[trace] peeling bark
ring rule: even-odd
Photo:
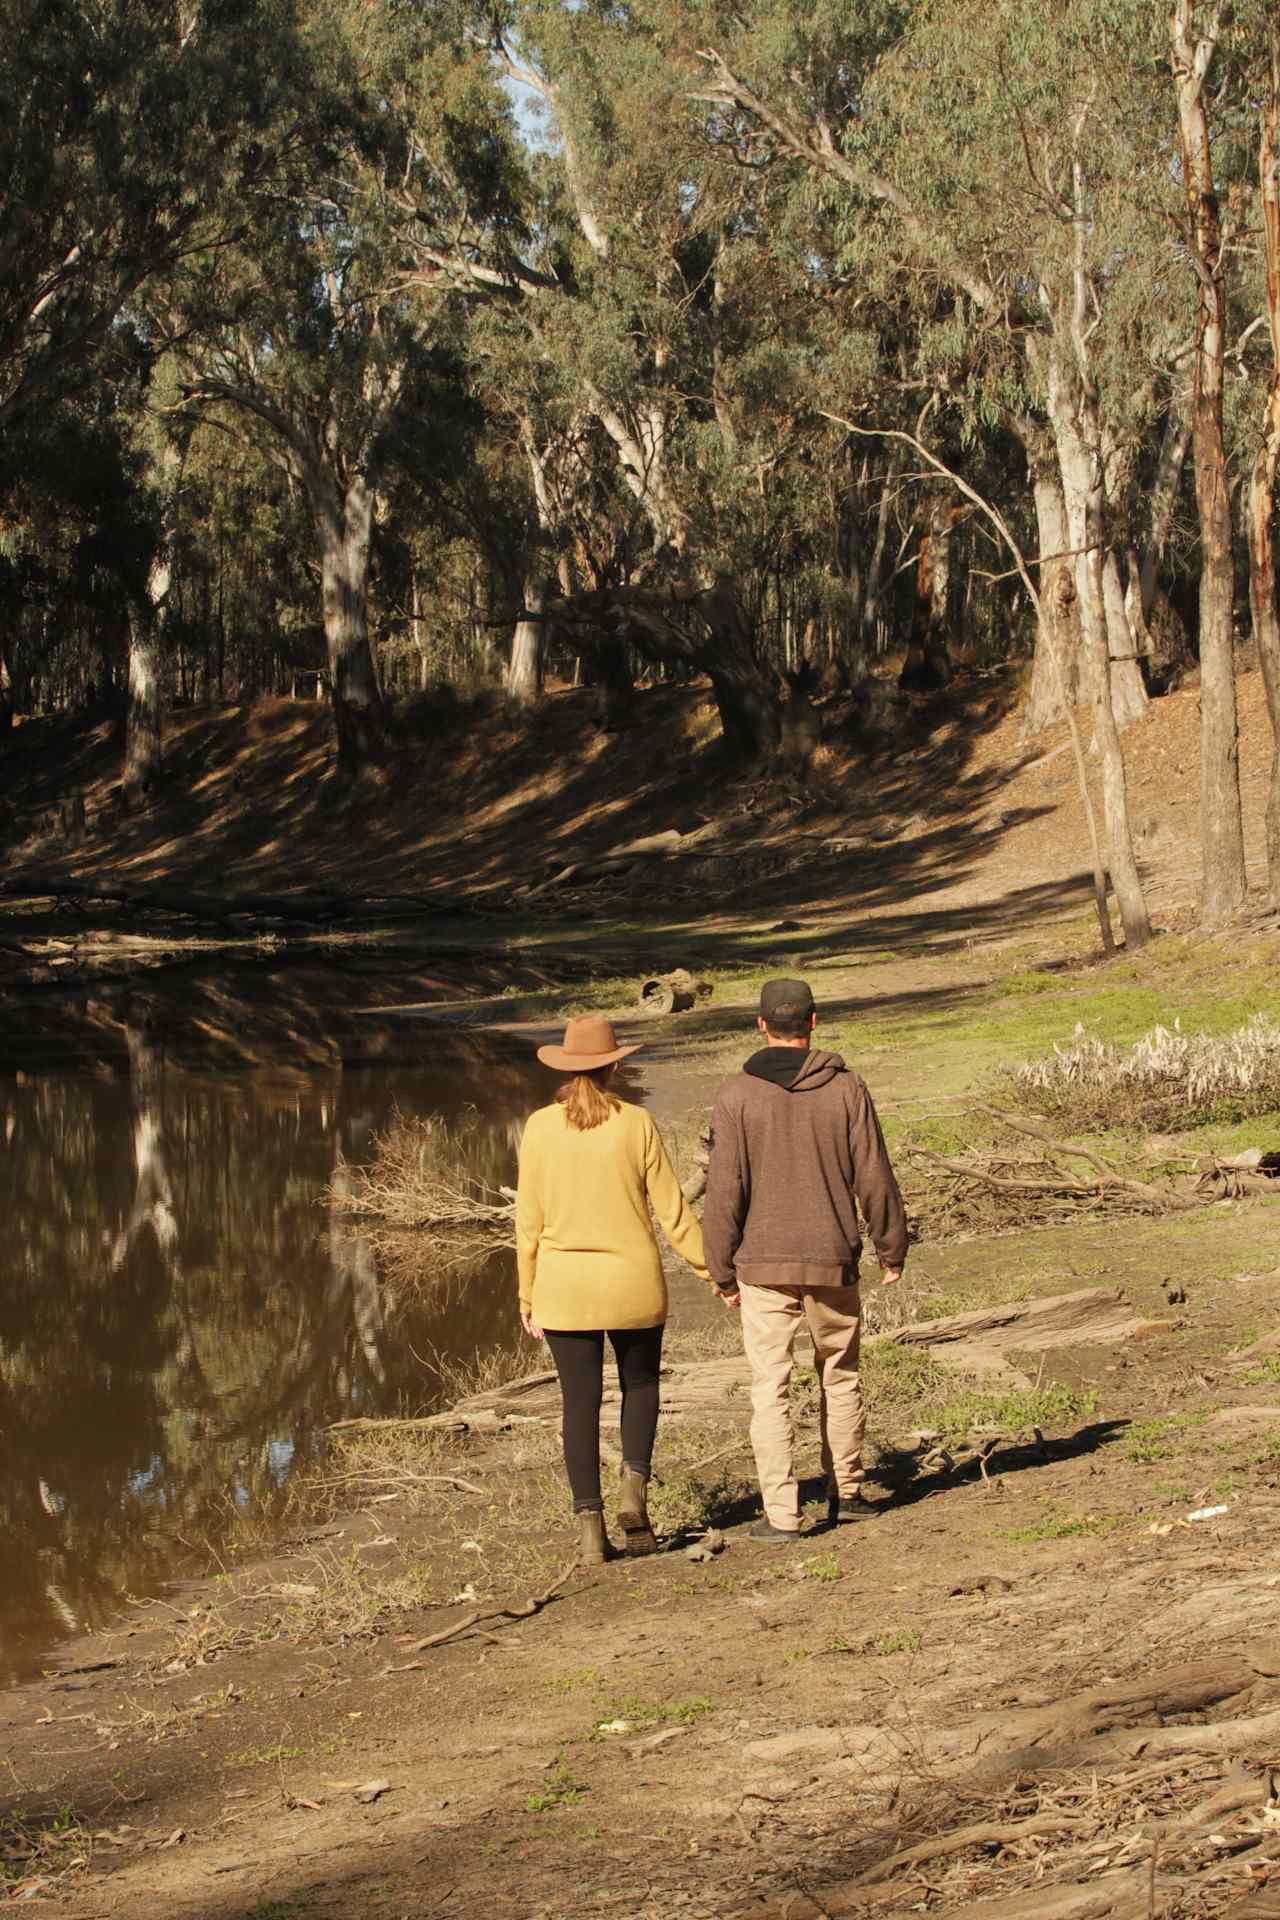
[[[1156,600],[1160,566],[1167,550],[1173,512],[1180,488],[1183,468],[1191,437],[1191,383],[1185,374],[1175,379],[1151,493],[1149,531],[1140,556],[1141,615],[1144,625],[1150,625]]]
[[[163,742],[162,639],[172,578],[168,541],[149,567],[145,599],[134,603],[129,622],[126,741],[122,783],[126,803],[132,810],[147,804],[160,774]]]
[[[506,687],[508,699],[516,706],[533,706],[541,699],[544,687],[547,623],[544,612],[548,587],[541,569],[535,567],[525,574],[522,592],[522,611],[514,630]]]
[[[382,763],[385,751],[383,704],[369,641],[367,596],[373,498],[364,474],[356,474],[343,491],[333,479],[311,484],[321,549],[322,604],[338,750],[338,773],[352,779]]]
[[[1192,418],[1196,491],[1202,546],[1200,587],[1202,920],[1207,927],[1224,923],[1238,913],[1247,898],[1238,758],[1238,729],[1234,667],[1232,522],[1223,431],[1223,398],[1226,314],[1219,207],[1214,180],[1204,86],[1216,49],[1219,15],[1214,9],[1203,35],[1196,29],[1196,0],[1176,0],[1170,16],[1174,78],[1189,221],[1189,243],[1196,274],[1196,371]]]
[[[1022,730],[1031,736],[1064,716],[1064,698],[1074,706],[1081,699],[1080,678],[1082,643],[1073,562],[1065,556],[1070,546],[1062,484],[1048,446],[1029,453],[1039,555],[1039,608],[1030,687]]]
[[[1066,506],[1069,544],[1072,549],[1083,640],[1084,676],[1095,719],[1095,742],[1101,757],[1108,868],[1128,946],[1138,948],[1150,938],[1151,928],[1133,848],[1123,750],[1111,695],[1110,648],[1104,601],[1102,554],[1104,505],[1100,458],[1091,457],[1069,403],[1060,368],[1051,362],[1049,404],[1058,443]],[[1086,324],[1083,294],[1078,287],[1073,322],[1077,332]]]
[[[1263,675],[1273,736],[1271,775],[1265,816],[1270,906],[1280,910],[1280,613],[1277,608],[1276,552],[1274,538],[1277,469],[1280,464],[1280,26],[1271,26],[1269,86],[1261,121],[1259,160],[1265,255],[1267,308],[1273,363],[1258,450],[1251,468],[1246,508],[1252,629]]]

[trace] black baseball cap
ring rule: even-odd
[[[767,981],[761,989],[759,1012],[766,1025],[775,1029],[784,1026],[797,1026],[808,1021],[815,1011],[815,1003],[809,986],[803,980],[780,978]]]

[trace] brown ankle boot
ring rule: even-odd
[[[602,1565],[612,1557],[610,1545],[605,1532],[603,1512],[597,1510],[579,1511],[576,1515],[578,1534],[577,1564],[584,1566]]]
[[[647,1511],[647,1476],[625,1465],[620,1469],[620,1491],[618,1507],[618,1520],[624,1534],[626,1550],[629,1556],[647,1555],[656,1551],[657,1544]]]

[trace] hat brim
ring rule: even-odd
[[[557,1071],[569,1073],[580,1073],[589,1072],[617,1062],[640,1050],[645,1042],[629,1044],[604,1053],[586,1054],[568,1052],[563,1046],[551,1044],[537,1048],[537,1058],[544,1064]]]

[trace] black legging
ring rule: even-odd
[[[604,1331],[545,1331],[562,1389],[564,1459],[576,1511],[599,1511],[602,1507],[600,1470],[599,1425],[603,1391]],[[663,1328],[608,1332],[616,1359],[622,1396],[621,1431],[624,1464],[648,1477],[659,1410],[659,1379]]]

